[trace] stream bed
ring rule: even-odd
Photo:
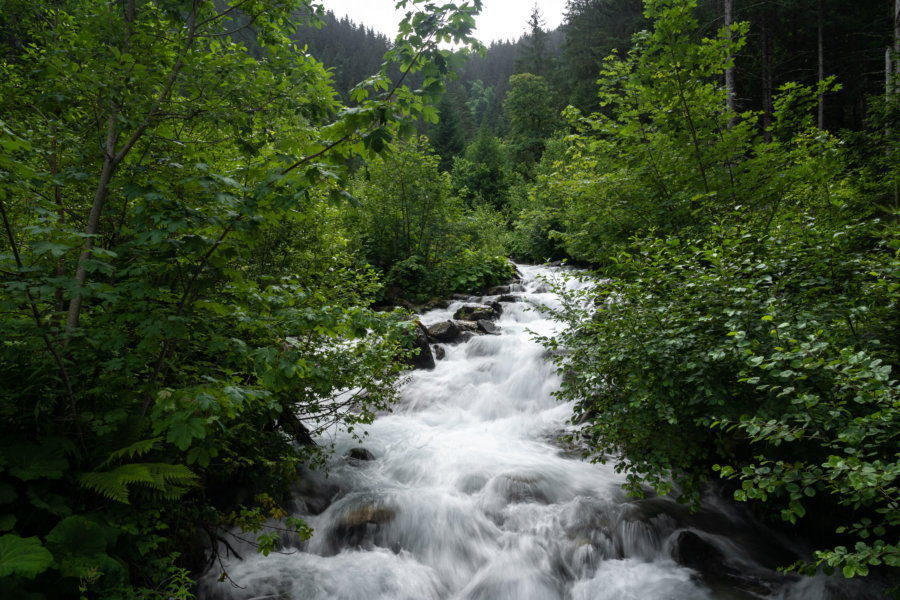
[[[346,434],[334,438],[336,453],[327,473],[309,473],[297,487],[296,510],[315,531],[311,539],[264,557],[244,547],[241,561],[222,548],[223,566],[234,583],[219,580],[219,564],[199,582],[200,598],[211,600],[536,600],[825,600],[877,598],[863,584],[838,578],[783,576],[774,570],[808,551],[797,541],[777,535],[746,516],[739,507],[710,496],[696,515],[667,498],[629,499],[620,487],[625,479],[610,466],[582,461],[579,453],[559,442],[573,409],[552,396],[561,383],[556,370],[532,335],[551,335],[558,324],[544,318],[534,304],[554,305],[558,300],[541,279],[559,275],[559,269],[520,265],[523,281],[502,304],[498,335],[478,335],[463,343],[442,345],[445,354],[432,370],[414,370],[397,406],[371,424],[363,446]],[[449,307],[421,315],[426,326],[447,320],[466,301],[456,301]],[[469,299],[476,302],[498,300],[488,297]]]

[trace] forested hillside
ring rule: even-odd
[[[475,293],[510,280],[509,257],[524,262],[570,261],[591,284],[569,292],[552,316],[570,327],[544,341],[565,377],[558,398],[575,403],[573,442],[591,459],[614,461],[638,494],[651,488],[696,506],[712,481],[759,515],[809,536],[819,551],[797,569],[895,578],[900,561],[900,159],[900,2],[834,0],[569,0],[563,26],[548,32],[536,7],[521,39],[482,46],[470,36],[481,2],[433,4],[415,0],[394,41],[303,0],[116,2],[6,0],[0,20],[0,587],[10,598],[192,598],[192,579],[212,563],[225,531],[240,527],[264,554],[279,547],[281,536],[310,536],[307,524],[285,512],[298,471],[324,461],[330,448],[312,441],[338,426],[358,434],[396,399],[417,335],[411,312],[460,292]]]

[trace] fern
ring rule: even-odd
[[[112,452],[109,456],[99,467],[106,467],[119,459],[126,457],[130,459],[136,456],[141,456],[145,455],[155,448],[158,443],[162,441],[163,437],[159,436],[145,440],[141,440],[124,448]]]
[[[186,493],[190,488],[197,485],[198,478],[186,465],[161,463],[130,463],[117,467],[111,471],[83,473],[78,480],[80,485],[110,500],[126,504],[130,503],[130,486],[138,484],[150,489],[157,497],[167,500],[176,500]]]

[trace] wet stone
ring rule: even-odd
[[[348,451],[347,456],[350,459],[354,461],[372,461],[376,458],[370,451],[365,448],[361,447],[354,447]]]
[[[460,334],[460,330],[456,323],[452,321],[445,321],[433,325],[427,329],[428,337],[439,342],[451,342],[456,341]]]
[[[433,369],[435,365],[435,361],[430,347],[428,341],[428,331],[422,324],[417,322],[416,324],[415,337],[413,341],[413,347],[416,353],[406,359],[407,364],[416,369]]]
[[[479,320],[486,319],[488,320],[496,318],[494,311],[491,307],[483,305],[479,306],[463,306],[455,312],[453,318],[456,320],[473,321],[477,322]]]
[[[500,327],[491,321],[486,319],[482,319],[477,322],[477,326],[480,331],[487,334],[492,335],[499,335]]]

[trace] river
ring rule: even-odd
[[[609,465],[587,463],[557,439],[566,429],[572,406],[559,403],[552,395],[561,380],[532,334],[551,335],[557,326],[533,308],[535,304],[553,305],[558,301],[539,278],[556,276],[558,269],[520,265],[524,283],[514,288],[517,301],[503,303],[499,335],[478,336],[464,343],[444,346],[446,353],[433,370],[414,370],[393,412],[379,417],[368,429],[365,460],[347,457],[358,442],[340,433],[334,440],[336,452],[328,473],[309,473],[297,490],[297,510],[316,532],[310,540],[264,558],[245,549],[242,560],[225,556],[222,563],[232,581],[217,582],[219,567],[200,580],[200,598],[212,600],[749,600],[818,600],[869,597],[863,588],[836,578],[779,576],[773,568],[806,550],[797,541],[781,537],[748,518],[738,507],[711,496],[697,515],[666,498],[629,499],[620,488],[624,478]],[[463,301],[424,315],[425,325],[449,319]]]

